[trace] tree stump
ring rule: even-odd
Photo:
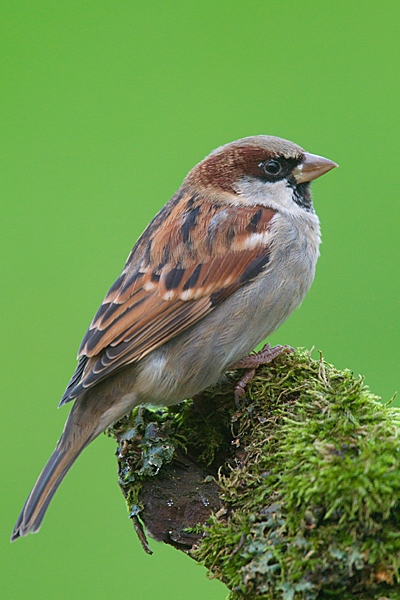
[[[259,368],[247,387],[239,408],[234,403],[234,387],[244,370],[227,373],[220,383],[197,397],[169,409],[139,408],[108,431],[118,442],[119,482],[136,529],[146,551],[150,552],[141,522],[151,536],[187,553],[228,586],[230,600],[259,600],[400,599],[400,410],[381,404],[365,385],[348,370],[340,371],[322,360],[313,360],[308,352],[298,348],[294,353],[282,355],[271,364]]]

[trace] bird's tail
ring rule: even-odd
[[[57,447],[52,454],[39,477],[26,502],[18,518],[11,537],[11,541],[15,541],[18,537],[37,532],[40,527],[46,511],[51,500],[67,472],[85,446],[77,448],[70,448],[68,452]]]
[[[53,453],[44,468],[30,494],[22,510],[12,533],[11,541],[39,530],[46,511],[55,493],[66,474],[85,447],[110,425],[118,420],[135,406],[136,396],[132,393],[118,395],[114,380],[111,376],[105,383],[88,390],[76,399],[68,417],[61,437]]]
[[[94,427],[82,427],[78,413],[82,411],[76,411],[76,404],[70,414],[61,438],[28,497],[16,523],[10,541],[14,541],[19,537],[25,536],[29,533],[38,531],[50,502],[63,479],[68,471],[82,451],[98,434]]]

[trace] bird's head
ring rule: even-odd
[[[260,135],[241,139],[218,148],[209,154],[205,159],[195,166],[186,178],[185,183],[197,189],[207,188],[208,193],[229,194],[230,202],[236,204],[260,204],[277,210],[292,211],[300,209],[313,212],[310,189],[310,182],[338,165],[332,161],[323,157],[305,152],[301,147],[287,140],[272,136]]]

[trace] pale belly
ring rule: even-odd
[[[314,270],[308,265],[293,265],[294,273],[288,264],[280,273],[266,271],[264,277],[249,284],[234,295],[197,324],[146,357],[138,365],[136,388],[140,390],[140,401],[163,405],[172,405],[196,394],[218,381],[228,367],[251,352],[257,345],[274,332],[301,303],[313,280]]]

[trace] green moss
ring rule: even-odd
[[[169,411],[147,412],[147,421],[158,420],[157,426],[166,436],[155,435],[165,448],[162,460],[170,461],[177,445],[183,445],[193,457],[218,469],[222,508],[204,527],[204,536],[191,554],[230,589],[230,600],[310,600],[366,598],[400,600],[400,410],[381,404],[365,385],[349,371],[339,371],[322,360],[313,360],[304,350],[298,350],[259,370],[249,385],[241,409],[237,410],[233,402],[232,386],[239,374],[230,374],[223,383],[202,395],[202,407],[207,406],[206,416],[192,409],[189,403]],[[143,441],[144,454],[138,457],[138,474],[126,473],[127,481],[156,473],[160,451],[151,453]],[[142,422],[142,433],[150,425]],[[133,505],[140,506],[132,494]]]

